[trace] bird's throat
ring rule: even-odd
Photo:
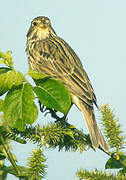
[[[49,31],[46,27],[46,29],[37,29],[36,34],[39,40],[40,39],[44,39],[49,37]]]

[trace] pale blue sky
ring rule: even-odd
[[[78,55],[80,58],[87,73],[88,74],[93,86],[98,100],[98,105],[102,104],[109,103],[119,118],[119,121],[122,125],[124,130],[126,131],[125,121],[126,113],[125,107],[126,95],[126,85],[125,81],[126,73],[126,0],[80,0],[76,1],[70,0],[62,0],[64,1],[54,0],[5,0],[0,3],[1,8],[0,11],[0,51],[6,52],[8,50],[12,50],[16,69],[25,73],[28,71],[27,58],[25,51],[26,35],[32,19],[38,16],[46,16],[51,19],[52,25],[58,35],[68,42]],[[75,173],[80,167],[90,169],[98,168],[100,170],[104,170],[104,165],[108,157],[98,149],[96,153],[91,150],[82,154],[70,152],[57,152],[57,150],[46,150],[45,154],[48,158],[48,167],[46,180],[71,180],[75,179]],[[68,117],[69,119],[69,123],[73,124],[78,128],[83,128],[86,133],[87,131],[81,113],[73,106]],[[26,146],[15,144],[14,148],[14,152],[18,155],[19,161],[22,165],[25,161],[28,154],[31,150],[31,145]],[[96,109],[96,116],[100,125],[99,115],[100,116],[99,112]],[[50,118],[49,116],[44,120],[44,124]],[[14,180],[11,175],[7,180]],[[42,115],[40,113],[39,118],[40,119]],[[41,124],[43,123],[41,119]]]

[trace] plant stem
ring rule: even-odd
[[[3,136],[0,137],[1,139],[1,141],[5,151],[8,157],[8,159],[11,163],[15,170],[17,174],[17,176],[20,176],[20,172],[17,166],[12,154],[9,149],[9,146],[6,144],[5,143]]]

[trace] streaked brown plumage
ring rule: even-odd
[[[33,70],[49,75],[58,80],[62,82],[67,87],[71,94],[72,102],[81,110],[86,121],[92,144],[93,147],[96,148],[100,146],[105,151],[110,151],[98,127],[95,119],[93,107],[93,102],[96,106],[96,98],[92,87],[89,79],[78,57],[72,49],[64,40],[57,36],[55,32],[51,26],[50,20],[46,17],[42,16],[43,17],[38,17],[33,20],[31,24],[30,28],[27,34],[27,47],[26,49],[28,57],[29,67]]]

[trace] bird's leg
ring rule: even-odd
[[[46,112],[47,110],[49,111],[45,113],[45,117],[48,113],[52,115],[50,116],[55,119],[58,119],[59,118],[56,113],[57,111],[50,108],[46,108]]]
[[[45,108],[44,110],[45,106],[41,104],[41,103],[39,99],[38,102],[40,110],[42,113],[46,111],[46,110]]]
[[[57,116],[58,118],[57,120],[57,117],[55,122],[59,122],[57,121],[63,122],[67,122],[68,118],[67,117],[69,111],[68,110],[67,114],[66,114],[62,117],[61,118]],[[71,108],[73,104],[74,103],[71,103]]]
[[[56,113],[57,111],[50,108],[45,107],[47,106],[42,105],[40,101],[38,100],[40,110],[42,113],[46,112],[44,116],[46,116],[48,113],[52,115],[50,116],[55,119],[56,119],[56,121],[60,120],[61,119]],[[47,111],[48,111],[48,112],[47,113]]]
[[[68,115],[64,115],[63,117],[59,117],[56,113],[58,112],[55,110],[50,108],[46,108],[45,110],[46,112],[47,110],[49,111],[45,113],[45,117],[48,113],[52,115],[50,116],[55,119],[55,122],[63,121],[66,120],[66,116]]]
[[[67,111],[67,115],[66,113],[63,117],[59,117],[56,113],[58,112],[56,110],[49,108],[48,108],[43,105],[42,105],[40,101],[38,101],[40,109],[40,110],[42,113],[46,112],[44,116],[48,115],[46,114],[51,114],[51,117],[55,119],[56,119],[55,122],[55,123],[60,121],[61,122],[67,121],[67,117],[68,113]],[[72,104],[71,105],[72,107]],[[48,111],[48,112],[47,113],[47,111]]]
[[[67,117],[66,119],[67,115],[62,116],[64,117],[60,117],[56,116],[59,118],[56,118],[55,123],[60,122],[62,122],[67,121]]]

